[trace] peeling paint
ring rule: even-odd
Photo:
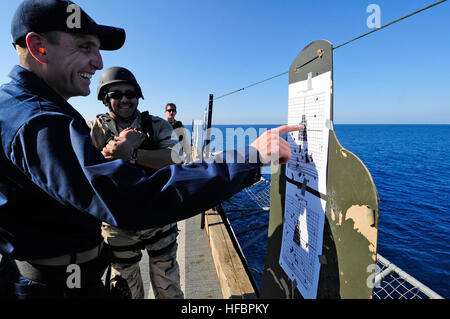
[[[347,156],[347,152],[346,154],[345,150],[341,150],[341,152],[342,156],[346,158]]]
[[[330,214],[331,216],[331,218],[333,222],[336,222],[336,218],[338,218],[338,220],[336,224],[338,226],[342,226],[342,223],[343,215],[341,210],[337,215],[337,211],[336,213],[332,208]],[[335,216],[338,215],[337,217]]]
[[[352,219],[354,223],[354,229],[356,230],[369,241],[369,251],[373,253],[371,258],[376,262],[376,256],[377,234],[377,229],[373,225],[375,224],[373,211],[367,206],[361,206],[355,205],[350,207],[347,211],[345,220]]]

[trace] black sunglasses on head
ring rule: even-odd
[[[125,96],[128,99],[132,99],[137,97],[137,93],[136,91],[128,90],[125,92],[117,91],[113,91],[109,92],[106,94],[108,97],[109,98],[120,100]]]

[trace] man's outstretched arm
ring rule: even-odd
[[[89,132],[75,121],[68,117],[56,114],[46,114],[33,119],[20,129],[12,145],[11,161],[37,185],[49,195],[65,205],[74,207],[112,225],[127,229],[144,229],[163,225],[190,217],[216,205],[256,182],[262,162],[267,164],[278,156],[282,158],[281,163],[290,158],[290,151],[279,135],[285,132],[298,129],[298,127],[287,127],[266,132],[254,142],[244,155],[245,163],[226,162],[222,163],[205,163],[167,166],[150,175],[143,170],[122,160],[106,161],[98,150],[91,143]],[[250,162],[250,150],[259,152],[262,160],[255,163]]]

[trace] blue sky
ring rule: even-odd
[[[140,104],[140,110],[149,110],[153,115],[164,116],[163,109],[167,101],[176,103],[179,111],[177,118],[189,125],[193,119],[202,119],[210,92],[218,96],[288,70],[293,60],[304,47],[314,40],[327,39],[335,46],[370,30],[365,22],[371,13],[365,12],[369,4],[377,4],[381,9],[381,24],[387,23],[434,2],[436,0],[343,0],[313,1],[287,0],[278,1],[234,0],[174,0],[170,1],[114,0],[77,0],[78,4],[98,23],[124,27],[127,33],[127,43],[119,51],[103,53],[105,67],[124,66],[133,71],[141,84],[145,98]],[[336,124],[355,123],[397,123],[450,124],[450,64],[449,60],[450,2],[444,3],[334,51],[334,119]],[[214,106],[214,124],[279,124],[287,122],[288,76],[286,75],[217,101]],[[4,49],[0,51],[0,83],[8,81],[7,73],[18,60],[10,43],[10,23],[12,15],[21,1],[3,1],[0,16],[0,39]],[[95,99],[95,93],[88,97],[73,98],[69,101],[89,120],[107,109]],[[96,72],[90,91],[95,92],[100,72]]]

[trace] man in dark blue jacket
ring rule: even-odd
[[[214,206],[258,180],[260,167],[273,161],[287,162],[291,155],[288,143],[279,137],[289,131],[298,130],[298,126],[285,126],[265,133],[244,150],[224,154],[213,162],[187,165],[173,165],[162,169],[151,175],[123,160],[107,161],[91,143],[89,130],[84,119],[67,101],[71,96],[88,96],[91,75],[104,67],[99,50],[115,50],[120,48],[126,39],[124,29],[98,25],[83,11],[71,2],[60,0],[26,0],[19,7],[13,19],[11,32],[20,63],[10,73],[11,82],[0,87],[0,254],[2,258],[0,266],[0,288],[6,288],[9,298],[68,298],[103,297],[104,289],[101,278],[108,260],[102,248],[101,221],[126,229],[136,230],[159,226],[187,218]],[[130,210],[129,202],[134,202],[135,210]]]

